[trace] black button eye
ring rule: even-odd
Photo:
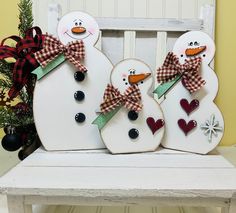
[[[75,26],[78,26],[78,24],[79,23],[75,22]]]
[[[85,74],[79,71],[77,71],[76,73],[75,71],[74,77],[76,81],[80,82],[84,80],[85,78]]]
[[[137,119],[138,117],[138,113],[133,110],[132,110],[128,112],[128,118],[133,121]]]
[[[82,22],[79,22],[79,26],[83,25],[82,24]]]
[[[199,44],[196,40],[194,43],[195,46],[198,46]]]
[[[129,130],[128,134],[131,139],[135,139],[138,138],[139,134],[139,131],[136,129],[133,128]]]
[[[189,45],[192,46],[193,46],[193,42],[190,42]]]

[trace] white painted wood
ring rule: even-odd
[[[96,48],[101,51],[102,49],[102,32],[100,29],[99,33],[99,37],[97,43],[95,45]]]
[[[117,0],[100,0],[100,7],[101,12],[98,17],[115,17],[116,15],[116,4],[115,4]]]
[[[23,202],[26,202],[24,201],[24,197],[23,196],[19,196],[9,195],[7,197],[8,205],[8,209],[9,213],[32,213],[32,205],[28,204],[27,205]]]
[[[156,153],[148,153],[128,155],[110,155],[109,153],[97,152],[76,152],[69,153],[71,152],[42,152],[36,153],[28,158],[23,162],[22,161],[22,166],[27,167],[91,167],[118,168],[122,167],[129,168],[191,168],[232,168],[235,167],[231,164],[220,155],[209,155],[183,154],[167,154],[155,152]]]
[[[161,0],[148,0],[148,9],[149,7],[147,17],[150,18],[161,18],[165,17],[163,15],[163,1]]]
[[[104,145],[100,139],[99,132],[96,126],[92,124],[97,115],[95,112],[101,102],[106,85],[109,81],[110,73],[113,67],[111,63],[104,54],[94,47],[99,35],[99,29],[95,20],[86,13],[80,12],[73,12],[64,16],[60,21],[58,27],[58,35],[61,42],[65,45],[76,39],[84,41],[85,49],[85,58],[82,62],[88,71],[83,82],[77,82],[74,78],[74,74],[77,70],[72,66],[70,62],[66,61],[37,82],[34,91],[34,117],[37,130],[42,143],[47,150],[68,150],[87,149],[104,148]],[[83,21],[82,26],[86,28],[86,34],[76,36],[70,32],[75,25],[74,20],[79,17]],[[86,117],[84,123],[78,124],[75,120],[76,113],[84,113]],[[84,100],[80,102],[75,100],[74,95],[76,91],[83,91],[85,96]]]
[[[221,209],[221,213],[229,213],[229,206],[225,207],[222,207]]]
[[[134,31],[125,31],[124,34],[124,59],[129,58],[135,58],[135,53],[136,37],[136,32]]]
[[[57,29],[55,27],[58,23],[58,21],[60,18],[62,14],[62,9],[60,4],[56,3],[52,3],[48,5],[48,33],[54,35],[56,38],[57,36]]]
[[[180,31],[201,30],[203,22],[199,19],[156,19],[131,18],[133,19],[127,18],[96,18],[97,21],[101,30],[123,30],[144,31]]]
[[[47,162],[49,156],[54,160],[56,155],[62,155],[60,159],[64,159],[64,154],[76,156],[76,152],[54,152],[53,154],[39,149],[39,150],[17,166],[6,175],[0,179],[0,192],[11,196],[11,194],[18,195],[17,201],[22,203],[19,205],[46,204],[51,205],[55,204],[76,205],[90,205],[94,206],[98,205],[117,206],[129,205],[166,206],[180,205],[189,206],[219,206],[225,209],[233,203],[234,194],[236,190],[235,180],[236,176],[236,171],[235,167],[216,168],[171,168],[113,168],[109,167],[103,168],[91,168],[85,163],[86,167],[81,166],[77,167],[55,167],[39,166],[43,159]],[[74,207],[67,208],[57,207],[56,212],[75,211],[81,210],[86,211],[86,207],[77,209]],[[232,148],[229,150],[221,147],[218,151],[235,157],[236,149]],[[194,154],[184,154],[176,153],[176,156],[187,155],[202,157],[207,157]],[[103,153],[96,149],[93,154],[89,150],[91,160],[96,153]],[[79,151],[77,155],[86,155],[86,151]],[[34,162],[33,157],[38,154],[47,156],[36,157]],[[139,155],[144,156],[153,155],[153,153],[149,153]],[[27,166],[27,161],[32,163],[32,167]],[[128,210],[136,212],[135,208],[131,207]],[[57,164],[60,165],[61,161],[56,157]],[[72,157],[71,162],[77,160]],[[190,209],[184,209],[187,213]],[[170,156],[170,154],[159,154]],[[128,156],[132,158],[133,154]],[[134,157],[133,161],[137,161]],[[234,213],[233,208],[230,209]],[[160,207],[155,210],[160,210]],[[183,212],[181,210],[176,212]],[[91,209],[92,212],[96,211]],[[113,155],[108,156],[115,157]]]
[[[229,213],[235,213],[236,211],[236,193],[234,193],[233,196],[230,201]]]
[[[181,0],[181,4],[178,6],[181,11],[180,13],[179,11],[179,16],[181,16],[181,18],[186,19],[195,17],[196,19],[198,16],[196,8],[197,6],[196,4],[197,0],[193,1],[185,0]]]
[[[127,59],[117,63],[111,73],[111,84],[120,91],[121,95],[125,93],[132,83],[129,78],[135,78],[139,77],[140,79],[134,82],[138,86],[140,90],[142,103],[143,107],[138,113],[138,117],[134,122],[128,118],[128,114],[129,110],[123,106],[101,130],[100,132],[104,143],[109,150],[114,154],[121,153],[127,153],[142,152],[155,151],[159,146],[164,133],[164,117],[162,116],[162,112],[159,105],[153,100],[152,96],[147,95],[149,91],[153,84],[153,76],[152,71],[148,65],[141,61],[136,59]],[[150,124],[148,126],[147,121],[149,119],[153,119],[153,122],[158,122],[157,128],[155,131],[151,129]],[[134,139],[129,136],[131,129],[135,129],[138,133],[138,137]]]
[[[215,6],[211,5],[205,5],[201,7],[200,16],[201,19],[204,20],[203,25],[203,31],[205,32],[213,38],[215,37],[215,29],[214,31],[215,27],[214,28],[215,24],[215,18],[214,20],[215,14]]]
[[[164,17],[167,18],[181,18],[179,9],[179,5],[181,5],[181,1],[177,0],[165,0],[165,12]]]
[[[166,130],[165,135],[162,141],[162,145],[167,148],[175,149],[205,154],[215,148],[219,143],[223,135],[224,129],[224,121],[221,113],[217,107],[213,102],[216,96],[218,89],[218,80],[216,75],[209,65],[213,58],[215,53],[215,45],[213,40],[204,32],[189,32],[181,36],[176,42],[173,49],[174,54],[176,54],[179,59],[181,64],[184,64],[187,58],[186,54],[186,50],[190,49],[195,50],[200,46],[205,46],[206,50],[203,52],[198,52],[197,56],[202,57],[202,64],[199,73],[206,82],[206,84],[199,90],[191,94],[183,85],[180,80],[166,95],[166,99],[161,104],[164,114],[166,125]],[[188,115],[179,102],[185,98],[189,103],[193,100],[198,101],[199,105]],[[184,121],[188,123],[191,119],[196,125],[188,134],[184,134],[184,132],[178,125],[179,119],[184,119]],[[222,128],[215,134],[210,134],[211,132],[204,133],[207,129],[211,130],[211,122],[214,122],[214,126]],[[207,121],[210,127],[206,129],[201,128]],[[194,45],[195,41],[199,44]]]
[[[155,70],[162,65],[166,56],[167,52],[167,32],[157,32],[157,39],[156,56],[156,61]],[[158,98],[157,94],[154,94],[154,98],[156,99],[158,103],[160,103],[164,100],[164,96],[163,99],[158,100]],[[155,88],[158,86],[157,81],[155,81]],[[156,77],[156,72],[155,75],[155,80],[157,76]]]

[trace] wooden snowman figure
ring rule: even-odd
[[[214,149],[218,144],[223,136],[224,124],[223,118],[221,113],[213,101],[217,95],[218,87],[218,80],[214,71],[210,68],[209,64],[214,57],[215,51],[215,45],[213,41],[206,33],[198,31],[184,33],[176,42],[172,53],[169,53],[162,67],[158,68],[157,73],[157,78],[159,83],[162,82],[162,88],[166,89],[165,98],[161,105],[164,114],[166,125],[166,131],[162,143],[163,147],[179,150],[203,154],[207,153]]]
[[[65,55],[66,60],[41,79],[37,81],[34,93],[34,116],[37,130],[40,138],[44,146],[47,150],[65,150],[88,149],[104,148],[104,144],[102,143],[98,129],[92,123],[96,115],[95,111],[101,102],[104,90],[109,80],[110,72],[113,67],[111,63],[104,54],[94,47],[99,37],[99,28],[94,18],[83,12],[75,11],[65,15],[59,22],[57,29],[59,40],[47,35],[47,41],[45,37],[43,52],[38,51],[35,55],[42,67],[52,66],[55,60],[54,55],[59,52]],[[50,57],[54,59],[50,62]]]
[[[135,59],[126,59],[117,64],[112,71],[111,76],[111,84],[108,85],[104,93],[104,99],[101,105],[101,110],[102,114],[93,122],[98,125],[103,141],[108,149],[113,153],[129,153],[155,151],[158,147],[164,133],[164,120],[162,112],[159,105],[148,93],[154,81],[151,70],[146,64],[139,60]]]

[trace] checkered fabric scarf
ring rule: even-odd
[[[108,84],[106,89],[104,93],[104,98],[103,96],[104,102],[100,105],[101,111],[102,113],[106,113],[111,111],[115,109],[117,107],[121,105],[124,105],[127,109],[136,111],[137,112],[141,111],[142,109],[141,97],[141,93],[137,85],[133,85],[128,88],[124,93],[123,95],[121,94],[119,90],[112,85]]]
[[[175,79],[178,75],[182,75],[182,82],[186,89],[191,93],[192,93],[198,90],[206,83],[199,74],[199,72],[201,64],[201,57],[197,57],[188,59],[186,59],[184,64],[180,64],[178,57],[172,52],[169,52],[164,62],[163,66],[157,69],[157,80],[159,83],[163,83],[168,82]]]
[[[35,53],[35,57],[39,63],[43,68],[47,66],[48,63],[52,61],[58,56],[61,54],[64,54],[65,58],[69,60],[78,70],[82,72],[86,72],[87,70],[85,66],[80,63],[80,59],[84,59],[85,55],[84,44],[82,40],[78,40],[73,42],[68,43],[67,45],[63,45],[58,39],[50,35],[45,35],[45,37],[43,45],[43,49]]]
[[[0,45],[0,60],[12,57],[16,60],[13,67],[13,77],[12,75],[13,84],[8,93],[9,97],[13,99],[18,95],[20,90],[25,86],[28,92],[32,93],[33,91],[32,85],[28,84],[30,78],[32,78],[31,73],[34,69],[38,67],[39,65],[35,58],[33,53],[34,53],[42,48],[43,37],[41,29],[38,27],[32,27],[25,32],[25,37],[23,38],[16,36],[11,36],[3,39]],[[10,39],[16,42],[16,46],[12,47],[4,44],[5,42]]]

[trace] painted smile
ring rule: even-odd
[[[78,38],[74,37],[67,32],[69,31],[67,31],[63,34],[65,34],[71,38],[75,40],[79,40],[77,39],[83,40],[90,36],[90,35],[94,35],[92,33],[88,31],[90,33],[88,35],[82,38]]]

